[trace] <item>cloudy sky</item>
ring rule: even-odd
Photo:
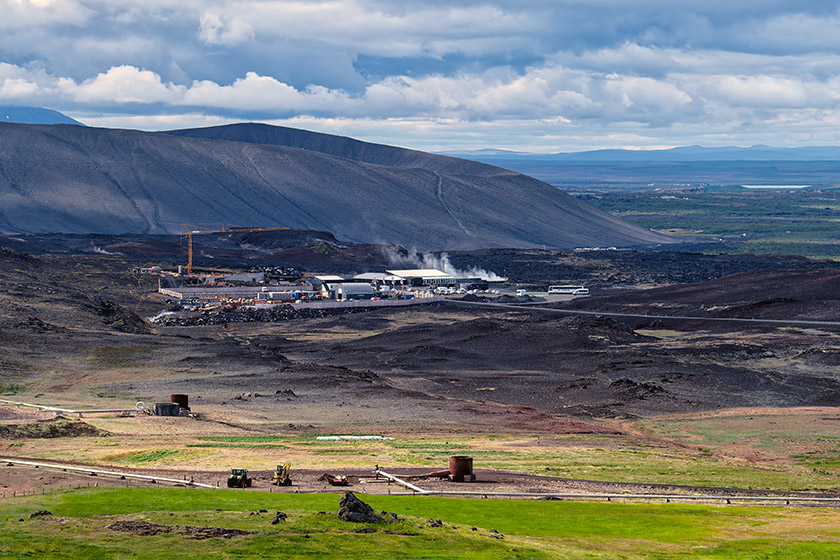
[[[251,120],[287,125],[432,151],[494,148],[541,152],[573,151],[611,147],[650,148],[697,144],[710,146],[767,144],[781,146],[840,144],[840,10],[837,2],[769,0],[724,1],[720,0],[463,0],[337,0],[263,1],[165,0],[0,0],[0,105],[42,106],[57,109],[90,125],[156,130]]]

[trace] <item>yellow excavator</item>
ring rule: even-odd
[[[272,483],[277,486],[291,486],[292,482],[289,476],[291,465],[287,463],[288,464],[277,465],[276,469],[274,473]]]

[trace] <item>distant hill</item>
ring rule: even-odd
[[[50,109],[30,107],[0,106],[0,122],[9,122],[31,124],[70,124],[84,126],[84,124],[69,117],[59,112]]]
[[[293,129],[250,124],[158,133],[58,125],[0,124],[0,231],[16,233],[176,233],[184,223],[201,223],[325,230],[346,241],[394,244],[419,250],[524,247],[628,246],[671,242],[671,238],[653,233],[598,210],[546,184],[521,174],[475,162]]]
[[[736,185],[740,184],[827,185],[840,184],[840,147],[829,146],[792,148],[777,148],[768,146],[707,148],[698,146],[690,146],[663,150],[602,150],[572,153],[543,154],[481,151],[468,155],[471,159],[517,171],[569,190],[589,185],[626,184],[658,186],[692,184]]]
[[[714,147],[688,146],[657,150],[641,150],[609,149],[577,152],[542,154],[501,150],[482,150],[459,152],[446,152],[450,156],[470,156],[478,160],[488,163],[500,160],[516,159],[543,163],[554,162],[570,163],[577,162],[637,162],[641,163],[664,162],[735,161],[840,161],[840,146],[822,146],[783,148],[760,145],[749,147]]]

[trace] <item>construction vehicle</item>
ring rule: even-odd
[[[253,480],[249,477],[246,469],[240,468],[232,468],[227,481],[227,486],[230,488],[244,488],[252,486]]]
[[[290,469],[291,465],[287,463],[287,464],[278,465],[274,473],[272,483],[277,486],[291,486],[292,482],[289,476]]]

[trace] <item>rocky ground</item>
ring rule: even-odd
[[[457,302],[339,314],[323,313],[280,315],[265,323],[223,321],[190,327],[149,325],[144,319],[167,306],[154,292],[154,277],[132,275],[130,264],[115,256],[31,256],[4,249],[0,287],[0,364],[5,393],[59,395],[72,402],[120,397],[148,401],[161,400],[174,393],[188,393],[207,406],[281,423],[349,426],[395,422],[406,429],[419,429],[433,421],[449,425],[491,426],[504,418],[510,429],[548,428],[568,417],[636,417],[669,412],[716,409],[737,406],[840,405],[840,382],[835,375],[836,336],[825,330],[766,326],[679,324],[606,317],[553,317],[527,307],[498,309],[459,306]],[[760,270],[707,282],[614,293],[595,289],[592,296],[556,306],[597,311],[730,317],[799,318],[831,319],[840,316],[840,275],[832,269]],[[400,418],[389,418],[395,402],[400,402]],[[284,414],[274,411],[282,401]]]
[[[182,433],[235,434],[392,432],[405,434],[563,434],[600,438],[622,437],[632,429],[621,422],[666,414],[717,411],[734,407],[840,406],[838,329],[781,325],[711,324],[692,320],[656,321],[611,316],[555,316],[539,307],[655,315],[837,320],[840,317],[838,274],[833,265],[778,257],[764,260],[769,268],[683,285],[664,285],[645,290],[596,289],[571,303],[549,304],[529,300],[523,307],[482,307],[453,302],[332,314],[274,316],[270,322],[219,322],[196,325],[150,325],[145,319],[169,308],[156,294],[157,279],[130,271],[149,262],[115,254],[39,254],[0,251],[0,398],[80,408],[109,408],[126,403],[168,401],[169,394],[186,393],[200,418],[170,425],[161,420],[160,430]],[[0,408],[7,452],[24,456],[13,444],[56,431],[44,422],[51,415],[30,410]],[[542,263],[533,272],[516,272],[536,286],[542,279],[559,284],[578,269],[559,259],[550,266],[545,252],[516,253],[507,270],[529,271],[533,263],[522,255],[537,255]],[[13,467],[3,470],[7,488],[40,488],[81,482],[76,475],[39,471],[35,479]],[[578,481],[505,482],[510,473],[479,473],[481,483],[493,488],[583,488]],[[623,272],[629,285],[652,281],[653,264],[640,264]],[[302,488],[322,490],[321,473],[303,469],[296,476]],[[700,269],[706,277],[738,267],[760,266],[761,258]],[[600,272],[603,286],[614,280],[615,265]],[[364,478],[368,471],[332,473]],[[219,473],[195,474],[218,481]],[[778,269],[795,260],[797,268]]]

